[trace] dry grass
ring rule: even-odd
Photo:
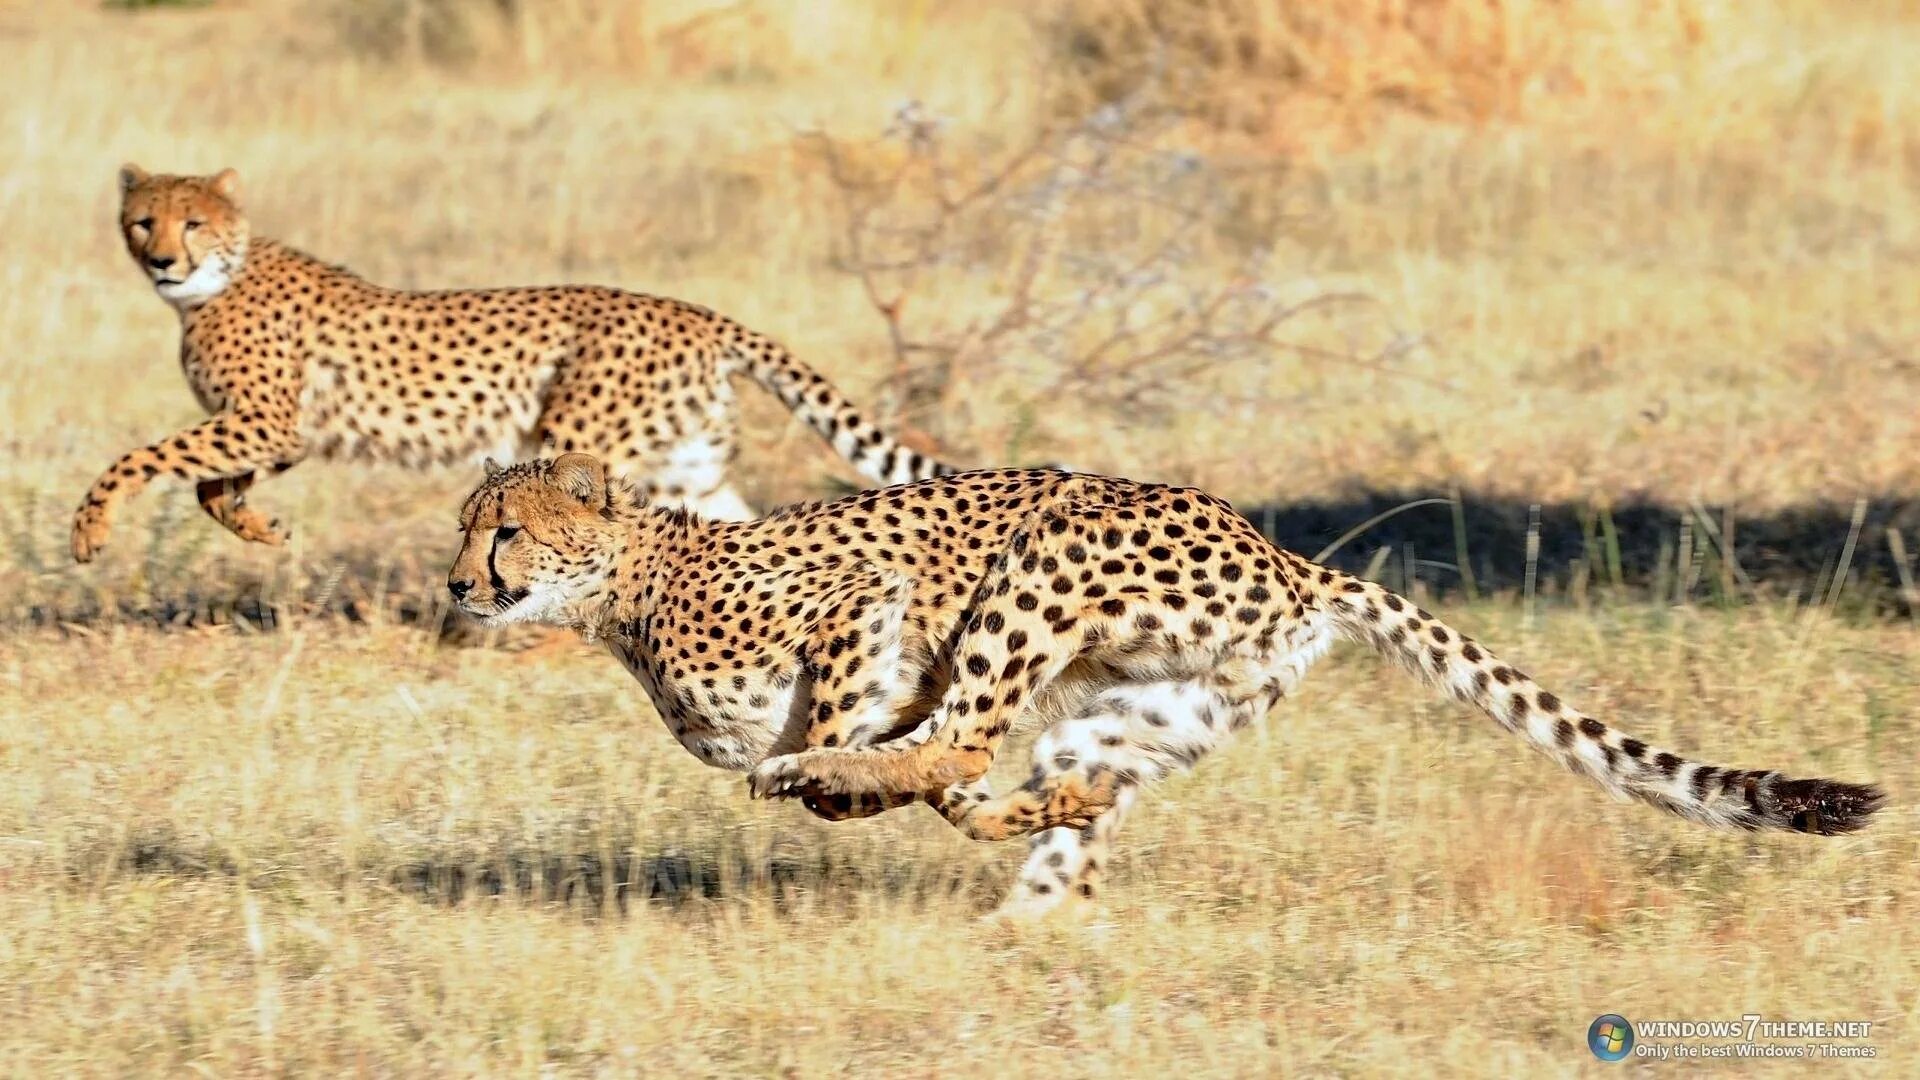
[[[803,132],[821,126],[867,154],[899,100],[921,99],[979,159],[1134,85],[1156,56],[1181,108],[1162,144],[1196,150],[1228,178],[1235,201],[1190,264],[1225,274],[1262,249],[1276,290],[1364,292],[1371,303],[1301,327],[1303,343],[1363,355],[1408,340],[1384,369],[1293,353],[1201,373],[1228,403],[1153,414],[1033,399],[1044,357],[991,370],[962,420],[926,420],[955,449],[991,461],[1014,453],[1211,487],[1243,502],[1309,502],[1364,487],[1563,502],[1698,499],[1753,511],[1919,493],[1920,21],[1910,2],[1498,2],[975,4],[378,0],[299,5],[261,1],[137,10],[0,2],[0,44],[20,92],[0,101],[12,157],[1,182],[0,323],[14,355],[0,398],[0,1028],[7,1074],[200,1072],[997,1073],[1577,1073],[1593,1015],[1870,1017],[1887,1076],[1920,1058],[1914,792],[1920,669],[1915,628],[1760,603],[1730,611],[1568,602],[1528,614],[1510,597],[1448,613],[1578,702],[1631,728],[1731,760],[1885,781],[1896,801],[1876,830],[1840,841],[1712,836],[1602,798],[1358,656],[1332,660],[1291,708],[1159,797],[1129,825],[1106,928],[1003,938],[968,924],[1010,875],[1014,852],[967,846],[919,812],[832,828],[746,801],[739,778],[703,770],[670,743],[616,667],[578,648],[526,654],[438,645],[433,587],[467,474],[302,466],[257,494],[299,530],[291,552],[240,550],[174,489],[130,507],[102,565],[66,564],[66,515],[102,465],[196,416],[172,356],[175,323],[128,265],[111,228],[114,166],[242,171],[257,227],[398,285],[603,281],[707,302],[783,339],[862,399],[897,390],[882,320],[829,256],[841,232],[836,188]],[[761,503],[821,493],[838,469],[809,435],[758,401],[743,468]],[[1009,252],[987,252],[914,297],[914,313],[950,329],[997,309]],[[276,632],[159,626],[246,601]]]
[[[36,633],[0,649],[0,740],[10,781],[0,795],[0,1055],[10,1073],[202,1070],[395,1073],[532,1071],[674,1074],[1111,1074],[1392,1073],[1416,1059],[1440,1073],[1571,1074],[1589,1060],[1579,1040],[1593,1015],[1871,1017],[1887,1076],[1914,1057],[1917,848],[1909,809],[1846,841],[1717,836],[1605,799],[1365,657],[1331,660],[1298,701],[1158,797],[1128,825],[1106,929],[1007,937],[970,924],[1012,875],[1016,851],[969,844],[919,810],[839,828],[747,801],[739,777],[704,769],[670,742],[614,666],[585,649],[531,659],[436,649],[417,631],[320,623],[269,636],[118,629],[76,638]],[[1854,628],[1759,607],[1733,616],[1625,608],[1551,618],[1533,635],[1504,604],[1458,615],[1572,697],[1674,743],[1915,788],[1920,644],[1907,627]],[[523,880],[524,888],[447,903],[457,883]]]

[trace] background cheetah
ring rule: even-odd
[[[160,474],[193,481],[205,512],[242,539],[277,545],[287,530],[244,502],[258,474],[282,472],[309,456],[438,464],[516,455],[544,443],[563,451],[593,448],[655,500],[691,505],[710,517],[743,518],[751,513],[727,480],[737,441],[732,375],[745,373],[769,389],[869,479],[886,484],[941,474],[945,466],[901,445],[863,418],[832,385],[777,343],[705,308],[675,300],[586,286],[421,292],[385,289],[282,244],[251,236],[233,169],[208,177],[154,175],[129,164],[121,169],[121,225],[127,250],[181,317],[181,366],[210,419],[122,457],[93,484],[75,517],[71,542],[74,559],[89,562],[107,540],[115,507]]]
[[[1337,638],[1359,639],[1476,708],[1557,761],[1614,792],[1715,827],[1843,834],[1861,827],[1883,799],[1875,787],[1691,762],[1580,713],[1475,642],[1394,593],[1274,546],[1225,502],[1198,490],[1047,471],[975,471],[781,511],[755,523],[707,522],[683,509],[651,508],[589,455],[571,454],[495,472],[461,509],[464,542],[448,578],[455,601],[482,620],[566,624],[604,641],[641,682],[677,739],[709,765],[750,770],[755,794],[799,797],[823,817],[864,816],[923,797],[965,834],[987,841],[1034,834],[1033,851],[1005,911],[1026,913],[1092,897],[1113,831],[1143,784],[1193,763],[1282,700]],[[1021,722],[1045,723],[1030,781],[996,798],[983,782],[1001,740]]]

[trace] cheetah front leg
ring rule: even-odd
[[[894,735],[904,724],[900,714],[916,695],[903,662],[905,619],[912,595],[911,579],[870,566],[854,572],[818,620],[799,654],[810,690],[803,741],[807,748],[859,747]],[[848,793],[802,792],[802,804],[816,816],[833,821],[868,817],[920,801],[918,792]]]
[[[989,769],[1002,740],[1026,706],[1125,610],[1126,601],[1106,595],[1105,585],[1078,582],[1077,568],[1090,559],[1084,535],[1090,527],[1078,515],[1050,511],[1016,533],[978,591],[955,650],[955,674],[929,724],[932,733],[923,741],[904,749],[887,746],[863,749],[819,748],[768,759],[753,770],[749,782],[755,796],[768,798],[800,795],[925,792],[938,807],[941,793],[976,784]]]
[[[294,427],[260,412],[220,414],[162,441],[125,454],[95,481],[76,513],[71,534],[71,551],[77,563],[90,562],[104,546],[110,533],[113,514],[119,502],[140,493],[153,478],[164,475],[194,482],[200,486],[200,501],[210,515],[244,539],[267,543],[283,542],[286,534],[273,522],[240,504],[254,472],[264,469],[283,471],[304,457],[304,443]],[[233,480],[231,490],[215,484]]]
[[[196,486],[198,501],[208,515],[242,540],[278,546],[286,541],[290,534],[277,518],[272,518],[245,504],[246,493],[255,481],[255,473],[248,472],[236,476],[199,482]]]

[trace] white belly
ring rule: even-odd
[[[765,699],[757,708],[744,701],[715,703],[700,700],[697,687],[684,692],[695,696],[689,703],[679,688],[662,687],[626,647],[610,641],[607,648],[642,686],[671,735],[696,758],[709,765],[733,771],[746,771],[775,751],[775,747],[789,741],[781,736],[793,726],[792,712],[799,682],[780,689],[763,687],[756,693],[741,691],[741,695]],[[804,714],[798,718],[804,732]]]

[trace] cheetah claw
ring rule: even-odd
[[[749,775],[750,794],[755,798],[766,799],[816,797],[826,794],[807,773],[803,763],[804,756],[800,754],[789,754],[769,758],[757,765]]]

